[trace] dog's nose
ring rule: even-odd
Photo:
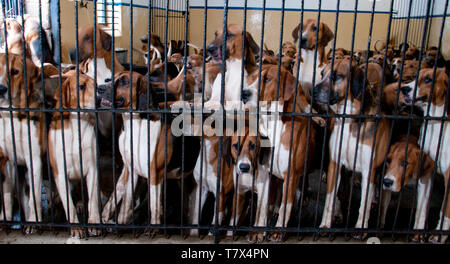
[[[412,88],[408,86],[402,86],[400,89],[403,94],[408,94],[411,90]]]
[[[251,91],[249,90],[243,90],[241,95],[241,99],[244,103],[244,104],[248,102],[250,98],[251,94]]]
[[[4,95],[7,91],[7,87],[3,85],[0,85],[0,95]]]
[[[383,185],[387,187],[389,187],[393,185],[393,180],[389,179],[387,179],[387,178],[383,180]]]
[[[246,173],[247,171],[248,173],[250,169],[250,165],[246,163],[241,163],[239,166],[240,171]]]
[[[211,44],[207,47],[207,52],[209,53],[213,53],[217,48],[215,45]]]
[[[106,91],[107,87],[106,85],[99,85],[97,88],[98,93],[102,94]]]
[[[306,39],[308,38],[302,37],[301,39],[301,43],[302,45],[306,44],[308,40]]]

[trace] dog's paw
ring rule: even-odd
[[[366,233],[354,233],[350,236],[354,239],[357,240],[362,241],[366,239],[368,234]]]
[[[146,229],[144,232],[144,235],[149,236],[147,237],[153,238],[159,233],[159,229],[149,228],[150,229]]]
[[[271,234],[269,238],[271,240],[269,241],[277,242],[281,242],[283,241],[285,237],[285,233],[283,232],[275,232]]]
[[[324,119],[321,117],[312,117],[313,121],[319,125],[319,126],[324,127],[326,123]]]
[[[101,235],[101,229],[99,228],[89,228],[88,231],[88,235],[91,237],[97,237]]]
[[[72,227],[70,230],[70,234],[71,238],[75,238],[80,239],[84,238],[85,235],[84,232],[83,228],[79,227]]]
[[[38,227],[37,226],[33,226],[27,225],[28,226],[24,226],[23,233],[24,231],[24,234],[28,235],[32,234],[37,233],[38,229]]]
[[[248,236],[248,241],[251,243],[260,243],[264,242],[265,238],[265,232],[250,232]]]
[[[426,240],[424,235],[422,234],[415,234],[411,239],[412,242],[419,243],[424,243]]]
[[[439,237],[439,235],[431,235],[428,240],[430,243],[435,244],[445,244],[446,240],[446,237],[444,236]]]

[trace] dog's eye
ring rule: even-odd
[[[11,69],[11,75],[16,75],[20,72],[19,71],[15,69]]]
[[[432,79],[428,77],[426,77],[424,81],[426,83],[431,83],[432,81]]]
[[[314,25],[310,28],[314,31],[318,30],[316,29],[318,28]]]
[[[235,149],[236,150],[240,149],[239,148],[238,144],[236,143],[234,144],[233,145],[233,146]]]
[[[87,87],[84,85],[79,85],[79,89],[82,90],[83,90]]]
[[[269,82],[272,80],[266,76],[264,76],[263,81],[265,83]]]
[[[256,146],[252,141],[249,145],[249,149],[251,150],[255,150]]]
[[[403,167],[407,167],[409,163],[407,162],[409,161],[405,161],[405,160],[401,162],[401,166]]]
[[[83,39],[87,41],[91,38],[90,37],[89,35],[85,35]]]

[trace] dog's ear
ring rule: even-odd
[[[137,81],[136,88],[136,89],[138,93],[137,101],[138,99],[137,106],[138,110],[146,110],[157,107],[154,104],[154,92],[151,88],[151,86],[149,90],[148,88],[148,84],[147,79],[145,76],[139,76]]]
[[[251,52],[256,55],[257,54],[259,53],[260,49],[259,47],[254,40],[252,36],[249,32],[245,32],[245,46],[250,48]]]
[[[287,71],[283,71],[283,73],[285,76],[284,80],[285,80],[283,92],[283,100],[286,102],[290,100],[294,94],[295,90],[295,86],[296,80],[294,76],[292,75]]]
[[[61,107],[64,108],[70,108],[69,104],[70,96],[71,96],[70,91],[70,82],[67,75],[62,75],[61,84],[61,89],[57,88],[56,88],[54,96],[54,99],[56,103],[55,108],[57,109]],[[49,78],[59,78],[58,74],[57,76],[52,76]],[[60,101],[60,92],[62,92],[61,99]]]
[[[428,174],[429,174],[433,171],[435,164],[435,163],[430,157],[427,153],[423,152],[422,159],[421,170],[421,174],[422,176]],[[420,150],[417,149],[417,150],[420,154]]]
[[[294,29],[292,32],[292,36],[294,40],[294,43],[296,43],[296,42],[299,38],[299,34],[300,24],[298,24]]]
[[[362,71],[359,67],[355,66],[352,66],[353,70],[351,73],[351,93],[354,98],[358,98],[362,93],[363,90],[365,86],[364,77],[364,75]]]
[[[321,23],[322,30],[322,34],[321,43],[323,47],[327,46],[330,41],[334,38],[334,35],[330,28],[324,23]]]
[[[271,152],[271,148],[269,147],[261,147],[261,146],[259,147],[258,160],[261,165],[267,164],[267,163],[269,160]],[[268,138],[262,135],[260,135],[260,140],[268,140]]]
[[[112,37],[101,29],[99,29],[100,35],[101,44],[104,50],[110,51],[112,47]]]
[[[222,154],[223,152],[223,158],[229,168],[230,168],[232,163],[233,163],[233,158],[231,152],[231,138],[229,137],[228,136],[224,142],[223,140],[222,150],[223,148]]]

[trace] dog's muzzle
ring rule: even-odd
[[[207,52],[209,56],[211,56],[214,60],[221,61],[222,59],[221,49],[217,46],[214,44],[210,44],[207,48]]]
[[[0,97],[3,98],[5,97],[7,91],[7,87],[3,85],[0,85]]]
[[[102,108],[111,108],[113,104],[112,93],[112,83],[107,83],[105,84],[99,85],[97,88],[97,107]]]
[[[253,93],[249,90],[242,90],[241,97],[241,99],[245,105],[250,99],[252,94]]]

